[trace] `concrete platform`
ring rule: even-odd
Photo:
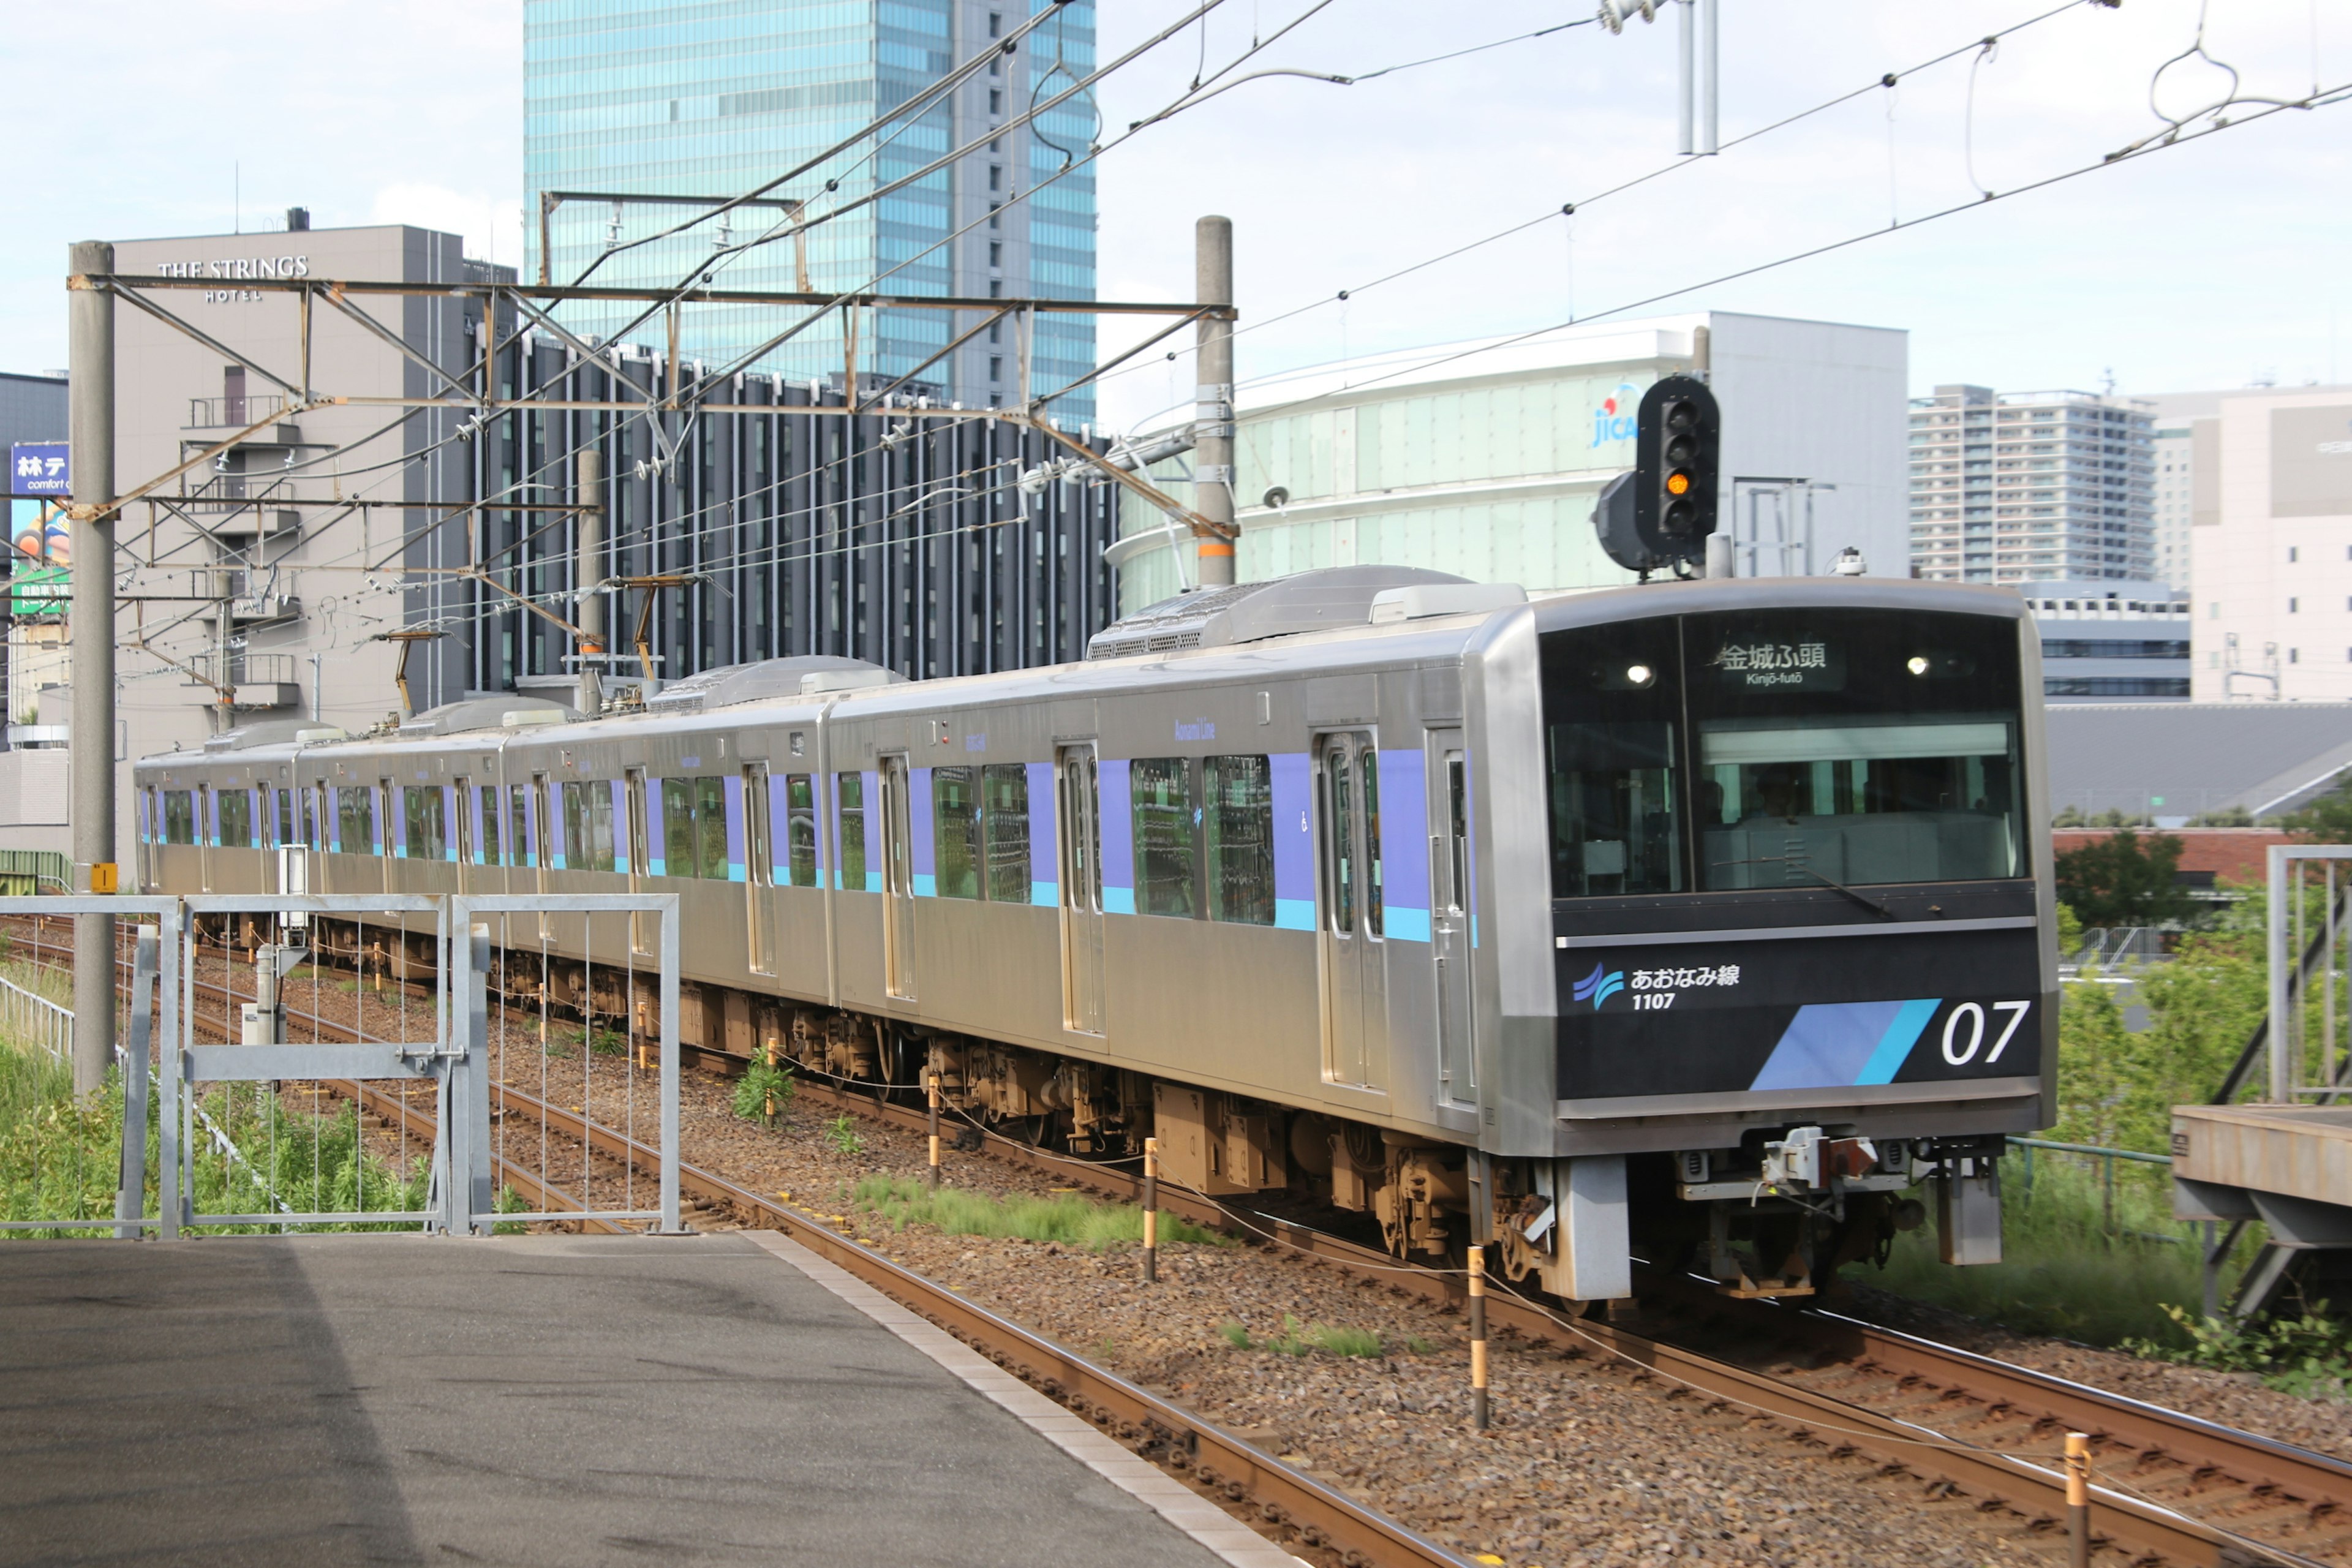
[[[0,1243],[0,1563],[537,1563],[1086,1564],[1090,1568],[1277,1568],[1297,1561],[936,1330],[780,1237],[745,1233],[689,1238],[341,1237]]]
[[[2176,1213],[2184,1218],[2226,1220],[2259,1217],[2270,1226],[2274,1242],[2286,1247],[2340,1247],[2352,1245],[2352,1108],[2338,1106],[2233,1105],[2175,1107],[2171,1136]]]

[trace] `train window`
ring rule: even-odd
[[[1206,843],[1208,917],[1214,921],[1272,926],[1276,918],[1270,763],[1266,755],[1212,756],[1204,762],[1204,826]]]
[[[1692,616],[1685,628],[1705,887],[1722,889],[1979,879],[2023,876],[2018,711],[1987,700],[2019,689],[2014,625],[1983,617],[1853,609]]]
[[[867,891],[866,816],[863,795],[863,774],[853,772],[835,774],[840,848],[837,886],[847,890]]]
[[[730,866],[725,780],[718,775],[695,778],[696,819],[700,849],[698,858],[702,878],[722,880],[730,879]]]
[[[503,858],[505,836],[501,830],[502,791],[496,785],[482,787],[478,793],[482,826],[478,848],[478,863],[496,868],[506,863]]]
[[[366,785],[342,785],[333,787],[338,836],[335,846],[339,853],[356,855],[375,854],[375,814],[373,787]]]
[[[1545,638],[1542,656],[1553,891],[1556,898],[1677,892],[1686,887],[1677,763],[1682,667],[1676,620],[1663,617],[1550,635]]]
[[[163,841],[167,844],[193,846],[196,841],[193,792],[184,790],[167,790],[163,793]]]
[[[539,864],[536,848],[530,833],[530,821],[529,786],[521,784],[508,785],[509,802],[508,819],[510,825],[509,854],[510,865],[534,868]]]
[[[698,842],[694,832],[692,780],[686,778],[669,778],[660,781],[664,851],[663,874],[671,877],[695,877],[699,875],[698,866]]]
[[[1370,936],[1378,938],[1384,936],[1384,914],[1378,754],[1369,744],[1359,754],[1365,827],[1365,852],[1368,874],[1365,880],[1364,894],[1366,930]]]
[[[562,786],[566,863],[568,869],[612,872],[615,868],[612,790],[608,780],[579,781],[564,781]],[[671,868],[672,875],[687,874]]]
[[[406,856],[413,858],[438,860],[446,859],[448,839],[444,795],[440,786],[403,786]]]
[[[250,792],[244,789],[232,788],[216,792],[216,814],[219,830],[218,842],[226,847],[248,847],[254,845]]]
[[[817,826],[812,775],[793,773],[786,778],[786,788],[789,886],[810,888],[818,886]]]
[[[1023,763],[986,764],[982,772],[983,823],[987,887],[986,895],[992,901],[1027,903],[1031,897],[1031,874],[1027,771]]]
[[[981,871],[980,799],[975,768],[962,766],[936,768],[930,772],[935,819],[935,888],[940,897],[964,899],[982,898]]]
[[[1136,912],[1190,919],[1194,913],[1194,845],[1197,816],[1193,802],[1189,758],[1137,759],[1130,763]]]
[[[289,787],[274,791],[277,828],[276,845],[291,846],[300,843],[300,835],[296,817],[296,792]]]

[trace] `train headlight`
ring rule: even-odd
[[[1931,661],[1925,656],[1913,656],[1906,663],[1907,669],[1916,677],[1925,677],[1931,668]]]
[[[1637,688],[1648,686],[1654,680],[1655,672],[1651,667],[1642,664],[1635,664],[1626,668],[1625,678],[1630,684]]]

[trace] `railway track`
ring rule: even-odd
[[[2336,1568],[2352,1558],[2352,1463],[2162,1407],[1813,1308],[1726,1300],[1688,1281],[1652,1276],[1644,1300],[1666,1308],[1647,1334],[1623,1323],[1580,1317],[1506,1290],[1487,1295],[1489,1321],[1497,1331],[1570,1352],[1613,1356],[1705,1397],[1772,1416],[1801,1438],[1880,1459],[1882,1467],[2054,1523],[2063,1517],[2064,1479],[2053,1456],[2065,1431],[2093,1435],[2095,1534],[2103,1546],[2129,1557],[2189,1564]],[[918,1277],[800,1211],[681,1162],[681,1193],[753,1224],[779,1229],[934,1321],[1169,1468],[1192,1478],[1258,1528],[1332,1561],[1457,1563],[1461,1560],[1184,1411]],[[1401,1267],[1385,1254],[1293,1220],[1215,1202],[1161,1184],[1161,1206],[1443,1304],[1464,1300],[1457,1277]],[[580,1114],[498,1084],[496,1109],[534,1121],[613,1163],[651,1170],[656,1151]],[[1111,1198],[1135,1202],[1140,1183],[1119,1169],[1071,1160],[988,1132],[985,1152]],[[925,1131],[923,1112],[835,1085],[803,1078],[797,1092],[845,1112],[912,1132]],[[377,1110],[429,1137],[432,1118],[406,1101],[352,1085]],[[574,1206],[530,1172],[502,1162],[502,1176],[545,1211]],[[354,1034],[332,1019],[289,1012],[330,1039]],[[233,1011],[227,989],[199,979],[194,992]]]

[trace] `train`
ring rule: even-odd
[[[677,892],[681,901],[685,1046],[900,1090],[934,1072],[954,1113],[1078,1158],[1132,1159],[1155,1137],[1164,1179],[1234,1204],[1314,1205],[1378,1233],[1399,1258],[1459,1265],[1471,1244],[1511,1280],[1580,1303],[1631,1296],[1635,1264],[1698,1271],[1735,1295],[1805,1295],[1930,1218],[1950,1264],[1999,1258],[2000,1148],[2052,1120],[2059,993],[2037,638],[2021,600],[1996,588],[1875,578],[1695,579],[1546,597],[1414,569],[1354,565],[1185,594],[1110,625],[1076,664],[916,682],[854,658],[802,655],[704,671],[593,716],[517,693],[474,694],[361,736],[299,721],[260,721],[135,766],[141,889],[156,892]],[[490,982],[509,997],[643,1029],[645,959],[572,916],[502,952]],[[310,941],[362,963],[432,972],[430,921],[317,921]]]

